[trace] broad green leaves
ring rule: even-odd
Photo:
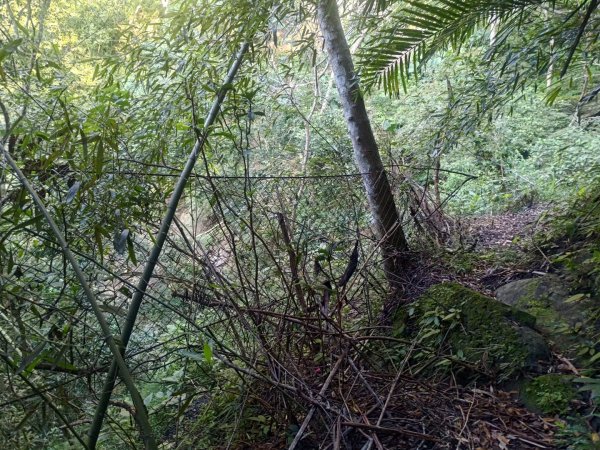
[[[17,38],[7,42],[4,44],[0,44],[0,64],[8,57],[15,52],[16,52],[20,45],[23,41],[23,38]]]

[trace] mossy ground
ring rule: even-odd
[[[596,302],[585,294],[571,295],[572,290],[564,279],[555,275],[547,275],[541,278],[534,278],[515,281],[504,286],[497,291],[498,299],[530,314],[536,318],[536,327],[548,340],[555,350],[573,360],[581,367],[592,367],[597,359],[589,359],[599,351],[598,344],[599,328]]]
[[[561,374],[547,374],[535,378],[529,382],[522,388],[521,397],[523,401],[529,408],[544,414],[552,415],[557,414],[563,414],[568,413],[570,402],[577,397],[577,392],[572,383],[572,377]]]
[[[397,316],[396,329],[400,330],[408,315],[408,325],[405,332],[416,338],[425,345],[436,347],[456,361],[461,361],[481,372],[503,379],[528,367],[531,363],[531,346],[521,331],[521,325],[533,325],[535,319],[528,314],[501,303],[456,283],[444,283],[432,287],[407,310],[400,311]]]

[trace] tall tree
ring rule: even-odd
[[[377,234],[380,240],[384,259],[384,269],[392,290],[397,292],[400,285],[400,272],[408,266],[406,255],[408,246],[389,182],[370,123],[349,48],[341,22],[336,0],[319,0],[317,7],[317,16],[344,113],[357,164],[362,175]]]

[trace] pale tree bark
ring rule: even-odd
[[[497,38],[499,27],[499,20],[498,16],[494,14],[491,19],[490,21],[491,25],[490,32],[490,46],[492,47],[496,45]]]
[[[548,68],[546,72],[546,87],[549,88],[551,87],[553,82],[554,66],[554,54],[555,40],[552,36],[549,43],[549,51],[550,51]],[[544,17],[546,21],[549,21],[550,19],[549,11],[546,8],[544,11]]]
[[[341,102],[350,137],[352,141],[355,159],[358,167],[363,176],[363,181],[378,237],[380,241],[384,260],[384,269],[392,290],[396,291],[401,287],[400,276],[409,264],[406,255],[408,247],[388,179],[380,155],[361,93],[350,50],[342,26],[336,0],[319,0],[317,7],[318,21]]]
[[[549,55],[550,60],[548,66],[546,76],[546,84],[547,88],[551,87],[553,82],[554,64],[554,53],[555,39],[551,38],[549,45],[550,45],[550,57]]]

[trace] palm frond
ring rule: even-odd
[[[364,49],[357,55],[363,86],[367,90],[376,87],[382,87],[387,95],[398,95],[401,88],[406,91],[406,83],[413,65],[413,72],[434,53],[449,46],[458,47],[468,39],[479,26],[486,26],[493,20],[504,20],[508,17],[523,13],[528,9],[538,7],[543,0],[406,0],[400,10],[390,16],[386,21],[388,25],[383,26],[366,44]]]
[[[374,12],[381,12],[386,10],[395,0],[363,0],[363,15],[368,15]]]

